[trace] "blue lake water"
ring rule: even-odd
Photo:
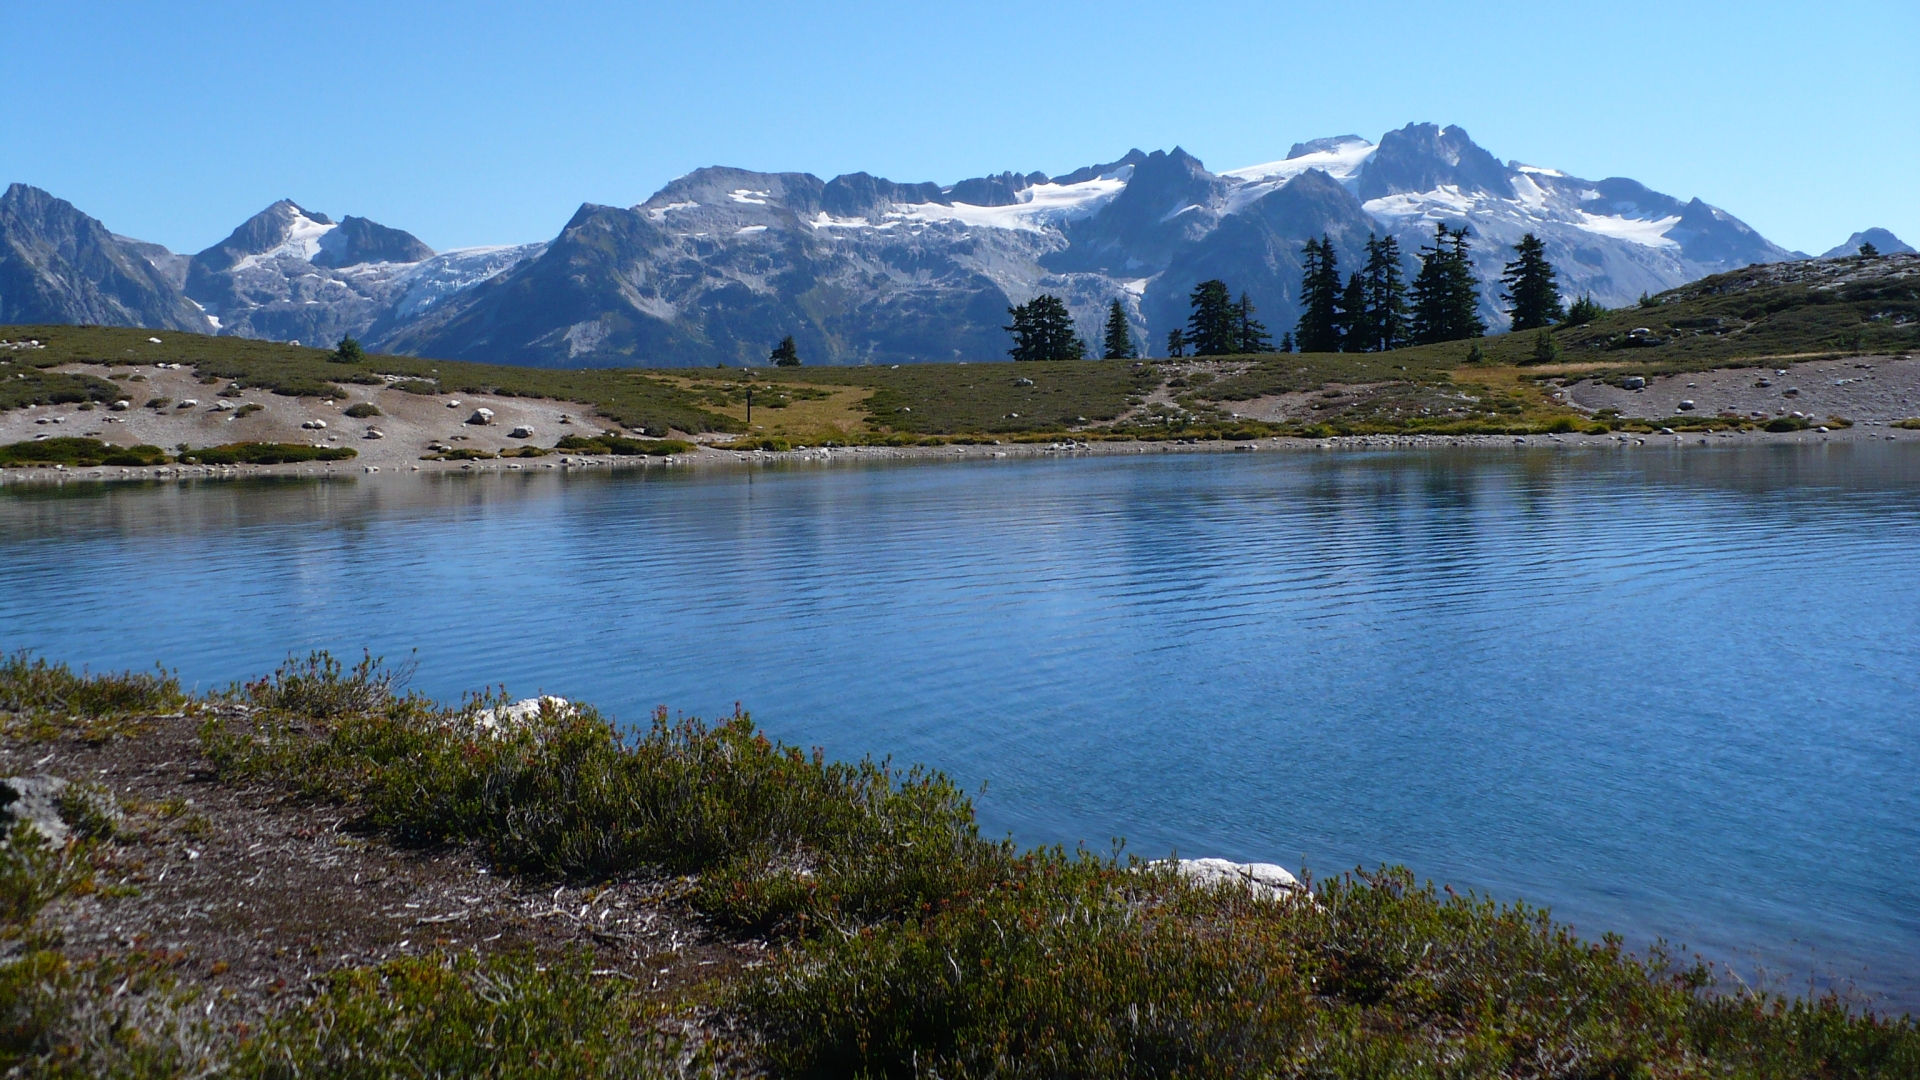
[[[504,681],[516,696],[556,692],[637,722],[656,704],[711,717],[742,703],[775,736],[847,758],[868,754],[937,765],[973,790],[989,832],[1046,843],[1277,861],[1323,874],[1392,861],[1440,882],[1548,905],[1583,932],[1679,942],[1792,990],[1835,984],[1904,1010],[1920,1003],[1920,447],[1835,445],[1721,449],[1280,453],[620,472],[0,489],[0,644],[103,669],[166,664],[203,689],[258,674],[309,648],[418,658],[415,687],[444,698]]]

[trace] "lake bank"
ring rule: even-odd
[[[1140,455],[1477,448],[1488,450],[1599,448],[1628,449],[1873,443],[1888,442],[1920,443],[1920,431],[1863,423],[1847,428],[1781,432],[1763,430],[1671,433],[1565,433],[1522,435],[1361,435],[1308,438],[1113,440],[1063,437],[1045,442],[1009,440],[935,446],[823,446],[781,451],[735,450],[711,443],[697,443],[692,451],[655,457],[582,454],[556,450],[540,458],[428,461],[388,455],[382,464],[362,459],[255,466],[199,466],[191,465],[70,467],[49,466],[0,468],[0,484],[132,481],[258,477],[348,477],[371,474],[412,475],[728,467],[759,464],[829,462],[983,461],[1081,456],[1123,457]]]

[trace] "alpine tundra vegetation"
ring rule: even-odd
[[[630,736],[584,704],[481,693],[451,706],[403,692],[404,673],[368,659],[350,669],[319,653],[251,683],[196,697],[165,672],[89,675],[22,654],[0,662],[0,744],[12,829],[0,843],[0,1067],[22,1076],[628,1076],[757,1075],[1125,1077],[1908,1077],[1920,1069],[1920,1033],[1911,1022],[1851,1012],[1839,998],[1789,999],[1718,983],[1710,967],[1658,947],[1636,956],[1617,937],[1583,941],[1539,910],[1422,884],[1401,868],[1363,869],[1272,893],[1233,882],[1184,878],[1168,864],[1052,849],[1024,851],[980,835],[968,797],[939,773],[872,762],[840,763],[768,740],[743,713],[712,724],[660,715]],[[273,938],[285,945],[215,961],[164,941]],[[400,924],[373,909],[398,883],[409,897]],[[192,911],[212,905],[227,925],[193,932]]]

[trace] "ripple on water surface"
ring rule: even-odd
[[[777,736],[842,754],[932,762],[977,789],[984,823],[1028,843],[1059,842],[1302,862],[1319,872],[1394,860],[1436,879],[1546,903],[1585,930],[1669,937],[1725,959],[1846,980],[1907,1008],[1920,1007],[1920,458],[1909,446],[1835,446],[1696,451],[1220,455],[572,476],[536,475],[0,490],[0,642],[103,668],[168,663],[204,688],[258,673],[307,648],[419,657],[418,687],[444,697],[498,682],[590,700],[631,721],[657,703],[711,716],[742,702]]]

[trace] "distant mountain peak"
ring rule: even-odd
[[[1293,144],[1286,156],[1286,160],[1293,160],[1312,155],[1336,153],[1359,144],[1369,148],[1375,145],[1370,141],[1356,135],[1349,135],[1321,138]]]
[[[1871,243],[1880,255],[1915,253],[1915,248],[1907,244],[1887,229],[1875,227],[1852,234],[1846,241],[1822,254],[1820,258],[1836,258],[1856,255],[1863,244]]]
[[[1430,192],[1447,185],[1465,192],[1481,192],[1512,199],[1514,192],[1508,171],[1497,158],[1474,143],[1464,128],[1454,125],[1443,127],[1430,123],[1414,123],[1385,134],[1359,174],[1358,193],[1363,202],[1398,194]]]

